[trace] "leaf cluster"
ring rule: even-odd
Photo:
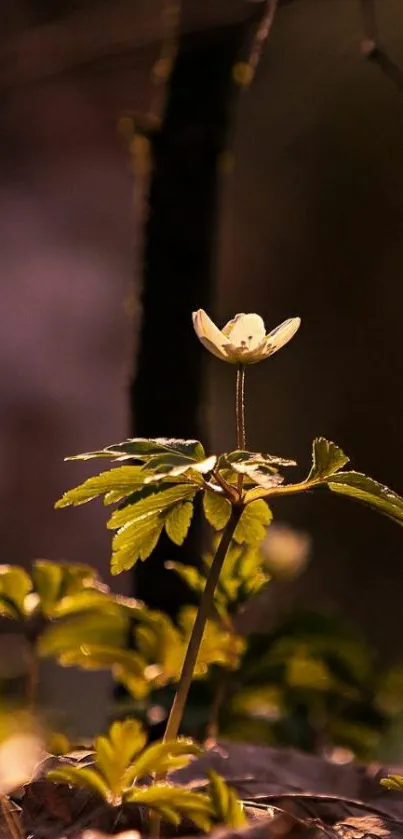
[[[160,782],[158,778],[186,766],[193,757],[201,754],[202,750],[192,739],[184,738],[147,745],[147,736],[140,723],[133,719],[113,722],[107,735],[96,737],[91,765],[64,765],[48,772],[47,778],[56,783],[66,783],[72,786],[89,789],[104,800],[109,806],[118,807],[127,804],[135,804],[146,808],[151,813],[157,814],[166,821],[177,826],[183,818],[189,819],[203,831],[209,831],[215,822],[240,827],[244,822],[243,810],[235,794],[220,776],[212,773],[209,786],[204,793],[174,785],[168,781]]]

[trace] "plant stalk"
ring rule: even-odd
[[[243,506],[233,507],[231,515],[224,531],[211,566],[204,591],[202,595],[184,661],[175,697],[168,720],[164,737],[164,742],[176,738],[181,724],[186,703],[193,676],[195,666],[203,636],[206,622],[212,610],[215,590],[226,555],[233,535],[243,511]]]
[[[235,530],[243,511],[243,506],[233,506],[230,518],[226,526],[214,557],[200,602],[185,657],[176,693],[170,712],[164,736],[163,742],[175,739],[178,735],[184,712],[189,691],[192,681],[197,658],[203,637],[206,622],[213,607],[215,590],[228,549]],[[151,839],[159,839],[161,818],[156,814],[151,814],[149,831]]]
[[[244,400],[245,388],[245,367],[242,363],[237,366],[236,387],[236,420],[237,442],[237,450],[245,451],[246,443],[245,420],[245,404]],[[239,493],[242,493],[243,481],[243,475],[239,474],[237,485]]]

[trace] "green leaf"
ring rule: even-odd
[[[278,473],[278,466],[296,466],[295,461],[290,460],[266,454],[256,453],[237,450],[228,454],[223,456],[220,460],[219,465],[228,465],[233,472],[245,476],[254,483],[267,489],[275,487],[282,483],[283,479]]]
[[[128,767],[133,757],[143,750],[148,739],[139,720],[129,720],[117,721],[112,724],[107,736],[97,737],[95,741],[95,760],[96,766],[108,785],[113,797],[121,796],[126,783],[125,778]]]
[[[120,466],[101,473],[88,479],[83,483],[68,491],[56,502],[55,507],[60,508],[72,505],[77,506],[88,502],[100,496],[113,492],[115,501],[120,500],[144,484],[144,473],[141,466]]]
[[[33,585],[30,576],[22,567],[4,564],[0,566],[0,611],[8,617],[21,618],[30,613],[30,609],[27,610],[27,596],[31,594]]]
[[[283,465],[287,466],[296,465],[294,461],[287,460],[273,456],[256,453],[240,451],[236,451],[220,458],[219,467],[225,466],[229,466],[232,472],[243,476],[249,479],[248,483],[252,482],[267,489],[276,487],[283,482],[283,477],[279,475],[277,465]]]
[[[63,575],[63,568],[61,564],[44,560],[38,560],[33,564],[32,571],[32,576],[36,590],[40,598],[42,612],[47,615],[57,601],[61,591]]]
[[[189,587],[192,590],[199,594],[205,589],[206,579],[196,567],[180,563],[173,561],[165,562],[165,567],[169,570],[174,570]]]
[[[134,533],[132,527],[129,533],[125,533],[119,532],[118,537],[114,537],[113,544],[113,552],[111,562],[111,575],[117,575],[132,568],[139,559],[143,561],[149,557],[155,548],[160,537],[163,528],[164,522],[162,521],[155,523],[148,521],[136,523],[136,528]]]
[[[307,481],[318,480],[322,480],[337,472],[345,466],[350,460],[338,446],[322,437],[318,437],[313,441],[312,462],[312,467],[307,479]]]
[[[128,612],[124,609],[111,612],[107,611],[101,611],[85,613],[54,622],[49,624],[41,635],[38,642],[38,652],[42,657],[53,656],[57,658],[66,652],[79,650],[81,646],[99,645],[125,647],[129,625]]]
[[[229,787],[223,778],[211,769],[208,774],[210,783],[208,790],[210,798],[212,802],[215,818],[218,823],[235,829],[246,826],[247,822],[243,807],[237,796],[235,791]]]
[[[146,806],[159,813],[167,820],[177,825],[180,821],[179,817],[186,817],[192,820],[197,827],[206,832],[210,830],[212,823],[212,809],[209,797],[204,794],[166,784],[154,784],[148,787],[131,787],[124,792],[124,800],[128,803],[135,803]]]
[[[218,458],[214,455],[210,456],[199,461],[182,454],[175,452],[170,452],[162,455],[156,455],[148,459],[143,468],[146,475],[145,479],[145,483],[149,483],[170,477],[178,477],[187,473],[191,476],[195,473],[203,474],[212,471]]]
[[[87,611],[92,611],[97,609],[116,610],[116,603],[113,596],[109,596],[106,592],[98,591],[95,589],[84,590],[64,597],[50,609],[46,611],[51,613],[52,618],[58,618],[65,617]]]
[[[203,505],[204,513],[208,522],[214,529],[219,531],[224,529],[231,515],[231,505],[229,501],[217,492],[211,492],[205,491],[203,495]]]
[[[66,783],[72,786],[91,790],[102,797],[106,802],[111,803],[110,791],[108,786],[96,770],[85,767],[64,766],[61,768],[50,770],[47,774],[47,779],[55,783]]]
[[[348,496],[378,510],[399,524],[403,524],[403,498],[385,486],[359,472],[342,472],[342,473],[332,476],[327,483],[332,492]]]
[[[271,467],[277,472],[276,466],[297,466],[296,461],[280,457],[262,453],[257,453],[239,450],[234,451],[224,455],[226,462],[234,466],[234,464],[246,464],[250,462],[257,464],[260,463]]]
[[[262,498],[252,502],[246,506],[242,513],[241,518],[235,530],[233,539],[238,543],[247,543],[251,546],[261,543],[265,537],[267,528],[270,524],[272,520],[272,513],[266,503]]]
[[[198,460],[202,460],[205,456],[204,448],[200,442],[195,440],[186,440],[170,438],[158,438],[154,439],[142,438],[132,438],[121,443],[109,446],[101,450],[82,454],[67,458],[67,460],[86,460],[98,458],[124,459],[128,457],[139,459],[145,459],[156,454],[174,451],[187,455]]]
[[[149,775],[154,774],[162,775],[172,770],[172,768],[178,768],[178,764],[175,758],[182,757],[181,766],[185,766],[189,763],[193,756],[200,756],[204,750],[189,738],[178,738],[175,740],[155,743],[145,749],[142,753],[128,769],[125,775],[125,785],[130,786]]]
[[[165,521],[165,529],[168,536],[175,544],[182,545],[187,535],[191,522],[194,510],[193,503],[186,500],[185,502],[177,504],[173,508],[168,514]]]
[[[391,790],[399,791],[403,791],[403,777],[398,775],[390,775],[386,778],[382,778],[380,781],[380,784],[385,787]]]
[[[165,508],[169,508],[178,502],[186,500],[192,500],[198,488],[197,486],[188,483],[169,486],[160,485],[147,488],[148,492],[146,497],[140,497],[140,500],[136,501],[113,513],[107,524],[108,529],[117,529],[126,528],[134,523],[138,520],[144,521],[145,517],[155,516],[162,512]]]
[[[113,552],[111,566],[111,574],[117,574],[132,567],[138,559],[144,560],[149,556],[157,543],[163,527],[176,504],[185,501],[192,502],[197,489],[196,485],[187,483],[166,488],[162,486],[155,487],[155,492],[137,502],[113,513],[107,525],[111,529],[119,528],[112,542]],[[175,525],[177,521],[173,524],[171,532],[179,538],[183,533],[183,529],[187,521],[190,522],[187,509],[182,524],[182,530],[175,531]]]
[[[97,644],[83,644],[79,647],[66,649],[59,653],[57,658],[60,665],[65,667],[76,666],[86,670],[109,670],[114,680],[126,686],[132,696],[137,699],[141,699],[147,696],[152,688],[152,679],[146,678],[147,662],[137,652],[116,647]]]
[[[63,598],[77,593],[85,589],[94,589],[106,591],[107,587],[103,586],[96,570],[89,565],[73,563],[58,563],[46,560],[36,560],[33,564],[32,573],[35,589],[39,595],[41,602],[41,610],[50,617],[53,607]]]

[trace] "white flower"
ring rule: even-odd
[[[238,314],[220,330],[209,317],[203,309],[193,313],[193,323],[196,334],[203,345],[213,354],[220,359],[233,364],[253,364],[265,359],[287,344],[299,328],[301,321],[299,317],[288,319],[266,335],[264,320],[258,314]]]

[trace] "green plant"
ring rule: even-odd
[[[52,656],[62,666],[78,666],[86,670],[109,669],[115,680],[123,684],[134,698],[144,698],[153,690],[177,681],[195,616],[195,607],[182,609],[177,626],[165,614],[148,609],[139,601],[113,594],[91,567],[68,565],[42,560],[33,563],[31,574],[19,566],[0,565],[0,615],[19,622],[25,639],[28,664],[26,691],[28,702],[32,707],[36,701],[39,658]],[[195,669],[195,678],[204,678],[212,664],[220,664],[223,668],[236,669],[243,646],[243,641],[211,619],[207,624]],[[127,639],[133,633],[134,649],[127,650]]]
[[[237,449],[218,455],[208,455],[200,442],[193,440],[136,438],[71,458],[85,460],[100,458],[111,460],[113,466],[65,493],[55,506],[80,505],[102,496],[106,505],[117,505],[106,526],[113,531],[111,573],[120,573],[151,554],[164,529],[171,541],[182,545],[190,528],[196,495],[201,493],[203,513],[216,534],[213,554],[205,557],[202,571],[175,565],[175,570],[201,594],[198,610],[184,609],[177,626],[160,613],[149,611],[141,604],[111,595],[90,569],[69,573],[52,564],[34,568],[33,580],[8,566],[0,591],[5,615],[21,620],[35,655],[54,655],[61,664],[92,668],[107,667],[137,698],[172,681],[178,685],[162,742],[145,749],[145,735],[136,719],[113,724],[108,735],[95,740],[95,766],[65,766],[51,772],[49,778],[93,789],[111,806],[120,807],[127,803],[143,804],[154,813],[151,834],[157,835],[160,816],[175,823],[185,814],[204,830],[220,819],[237,826],[244,818],[240,805],[219,776],[211,775],[208,793],[198,793],[166,784],[167,773],[199,751],[192,742],[177,739],[191,683],[195,675],[204,675],[211,664],[231,670],[237,667],[244,647],[235,630],[235,617],[250,597],[267,584],[270,575],[263,565],[259,549],[273,518],[269,503],[278,497],[324,488],[366,503],[401,524],[403,520],[403,498],[364,474],[344,469],[349,459],[337,445],[319,436],[313,443],[311,468],[305,480],[285,483],[283,471],[297,465],[291,459],[246,450],[244,391],[246,365],[265,359],[286,344],[299,328],[300,318],[291,318],[266,336],[264,323],[258,315],[237,315],[221,332],[202,310],[194,314],[194,328],[203,345],[218,358],[236,366],[236,405]],[[309,649],[293,651],[294,683],[301,669],[298,664],[303,659],[305,676]],[[271,649],[275,671],[285,663],[278,651]],[[134,632],[135,650],[125,649],[130,628]],[[147,774],[153,774],[153,784],[139,784]],[[323,663],[311,656],[316,675]],[[39,627],[32,631],[34,615],[40,615]]]
[[[147,736],[137,719],[113,722],[106,736],[97,737],[94,746],[94,765],[63,766],[48,772],[48,779],[57,783],[64,782],[78,787],[90,789],[104,800],[107,805],[118,808],[126,804],[136,804],[146,808],[151,814],[156,813],[168,822],[178,825],[184,816],[205,832],[217,822],[238,826],[244,823],[243,811],[235,795],[218,775],[212,774],[209,788],[203,793],[157,781],[150,785],[151,776],[166,776],[169,772],[187,765],[192,756],[201,754],[203,750],[188,738],[179,738],[172,741],[159,742],[146,746]]]
[[[111,594],[108,589],[101,581],[96,571],[89,566],[57,563],[39,559],[33,563],[31,574],[19,566],[0,565],[0,616],[19,621],[25,639],[28,662],[27,685],[26,691],[29,704],[33,706],[36,700],[38,677],[38,648],[39,640],[48,625],[55,619],[83,616],[100,608],[116,611],[120,609],[119,597]],[[136,602],[132,600],[132,605],[137,606]]]
[[[256,363],[274,353],[291,339],[301,324],[299,318],[290,319],[267,335],[262,319],[256,314],[238,315],[220,331],[202,309],[193,315],[196,333],[206,348],[221,359],[237,366],[236,394],[237,450],[219,455],[207,455],[201,443],[193,440],[157,439],[137,438],[96,451],[77,456],[78,459],[105,458],[112,460],[114,466],[65,493],[56,506],[79,505],[103,495],[105,504],[120,504],[120,508],[113,512],[107,525],[113,532],[111,570],[115,574],[132,567],[139,559],[144,560],[152,553],[163,529],[174,542],[181,545],[186,537],[193,514],[193,503],[197,493],[203,493],[203,511],[213,527],[222,534],[211,564],[188,646],[177,691],[168,720],[165,736],[169,741],[178,734],[206,622],[212,608],[224,561],[233,542],[244,543],[261,540],[273,516],[267,504],[276,497],[325,488],[368,504],[401,524],[403,520],[403,498],[362,473],[343,470],[349,459],[337,445],[321,437],[314,440],[311,468],[305,480],[286,484],[280,470],[294,466],[294,460],[246,450],[244,395],[245,365]]]

